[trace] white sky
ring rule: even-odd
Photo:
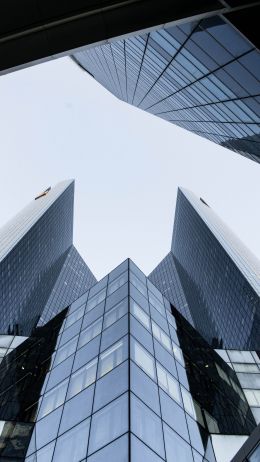
[[[0,176],[1,226],[31,200],[37,192],[64,179],[76,178],[74,242],[79,251],[98,279],[107,273],[124,259],[130,256],[147,275],[168,252],[170,247],[176,195],[178,185],[186,187],[205,200],[236,233],[245,244],[260,258],[260,217],[259,208],[260,188],[259,165],[241,156],[117,100],[68,58],[63,58],[0,77],[0,151],[1,155]]]

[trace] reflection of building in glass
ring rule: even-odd
[[[130,260],[126,260],[65,310],[42,327],[36,329],[34,335],[5,357],[0,367],[0,418],[2,422],[0,456],[4,459],[24,460],[32,462],[40,460],[58,462],[146,461],[151,462],[175,461],[196,462],[229,462],[256,426],[253,416],[235,372],[229,366],[206,342]],[[223,455],[223,445],[228,441],[230,445]]]
[[[47,190],[36,198],[15,217],[0,230],[0,334],[29,335],[39,320],[41,324],[48,320],[89,288],[96,280],[83,260],[73,245],[73,215],[74,181],[65,181],[52,188]],[[54,305],[55,312],[51,311]]]
[[[120,99],[217,143],[227,147],[255,161],[260,162],[260,107],[259,103],[260,87],[260,57],[258,49],[240,33],[238,25],[234,26],[223,16],[215,16],[171,26],[166,25],[158,29],[131,36],[96,47],[74,53],[74,59],[97,80]]]
[[[260,328],[260,285],[259,281],[260,271],[259,261],[248,251],[242,243],[225,225],[203,199],[199,199],[189,191],[179,188],[176,209],[171,252],[165,258],[150,275],[150,279],[177,308],[211,344],[217,348],[251,349],[256,350],[260,349],[260,340],[259,336]]]

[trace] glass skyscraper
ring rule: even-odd
[[[97,281],[73,245],[73,217],[74,181],[63,181],[53,188],[49,188],[37,197],[15,217],[0,230],[0,333],[27,336],[31,334],[32,330],[38,324],[44,324],[62,309],[69,304]]]
[[[222,15],[211,16],[188,22],[183,20],[177,25],[166,25],[118,40],[110,41],[100,46],[87,48],[74,54],[75,61],[107,89],[120,99],[243,155],[260,163],[260,56],[259,51],[230,20]]]
[[[150,275],[150,279],[162,292],[207,340],[211,344],[216,347],[260,350],[260,333],[260,263],[233,233],[227,227],[202,198],[198,198],[189,191],[181,188],[178,191],[171,251]]]
[[[249,341],[249,331],[236,332],[236,322],[241,306],[246,313],[252,311],[252,291],[246,303],[237,295],[239,286],[246,281],[254,291],[257,281],[252,258],[229,232],[203,199],[198,199],[186,190],[179,190],[172,250],[148,279],[130,259],[125,260],[98,283],[72,244],[72,224],[74,181],[67,181],[43,192],[1,231],[2,270],[9,293],[14,289],[9,313],[5,302],[1,306],[3,328],[0,337],[0,462],[222,462],[241,461],[244,453],[257,457],[257,426],[260,422],[260,355]],[[223,284],[216,264],[224,266],[230,284]],[[236,347],[229,345],[236,340],[228,323],[232,323],[238,339]],[[222,308],[222,318],[226,317],[226,323],[218,323],[218,307]],[[215,275],[215,289],[211,286],[212,271]],[[26,296],[17,283],[22,280]],[[226,309],[225,298],[229,299],[230,312]],[[236,302],[237,314],[231,300],[232,294]],[[204,270],[204,288],[200,276]],[[207,329],[203,329],[202,315]]]
[[[0,405],[1,435],[0,456],[2,461],[10,460],[32,462],[102,462],[106,461],[121,462],[203,462],[227,462],[234,455],[256,426],[255,421],[236,374],[142,273],[131,260],[127,260],[45,325],[36,329],[33,336],[27,340],[3,359],[0,370]]]

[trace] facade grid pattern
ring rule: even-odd
[[[259,163],[260,121],[260,55],[258,50],[236,29],[222,17],[216,16],[202,20],[156,30],[75,53],[74,59],[106,88],[120,99],[212,141],[227,147]]]
[[[3,361],[0,367],[1,386],[0,391],[0,418],[3,422],[1,456],[16,457],[17,461],[25,457],[26,462],[34,462],[42,459],[46,462],[102,462],[106,460],[134,461],[147,460],[157,462],[179,460],[190,462],[216,462],[210,433],[227,434],[234,432],[239,435],[249,434],[255,426],[254,420],[235,374],[225,363],[198,335],[178,313],[172,314],[170,304],[136,266],[131,261],[127,260],[72,304],[70,308],[50,321],[49,334],[53,336],[55,322],[58,328],[52,342],[39,339],[37,349],[31,338],[19,346],[19,351],[11,353]],[[39,356],[35,356],[37,350],[43,354],[41,370],[45,367],[38,398],[27,393],[27,401],[20,399],[19,391],[25,396],[27,375],[35,360],[39,370]],[[214,407],[212,407],[212,397],[195,394],[192,382],[196,367],[200,367],[205,383],[214,390]],[[12,403],[12,420],[17,410],[15,400],[21,403],[16,421],[17,425],[15,436],[10,433],[11,422],[6,418],[10,413],[10,405],[6,408],[8,399]],[[191,357],[193,348],[190,337],[195,335],[201,347],[200,358]],[[25,376],[19,376],[19,382],[12,381],[12,373],[17,377],[17,371]],[[222,373],[226,373],[230,378],[229,385],[223,380]],[[42,335],[48,331],[47,324],[38,332]],[[19,425],[23,423],[23,434],[19,436]],[[212,366],[210,371],[206,366],[210,357]],[[193,372],[190,372],[193,362],[197,364]],[[25,353],[27,362],[22,361]],[[28,390],[32,387],[28,381]]]

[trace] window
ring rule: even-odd
[[[96,295],[89,300],[87,304],[86,309],[87,312],[91,310],[105,299],[106,295],[106,288],[105,288],[102,290]]]
[[[130,273],[130,281],[136,289],[137,289],[145,296],[147,296],[147,290],[145,285],[131,272]]]
[[[245,373],[249,373],[260,372],[260,370],[257,365],[258,364],[244,364],[234,363],[233,365],[234,369],[236,372]]]
[[[72,375],[70,381],[67,398],[70,398],[78,393],[90,385],[94,382],[96,378],[97,362],[97,358],[94,359],[94,360],[84,366]]]
[[[193,400],[191,395],[185,388],[181,386],[181,391],[183,400],[184,408],[195,420],[196,418],[196,414],[194,405]]]
[[[87,456],[86,455],[87,447],[89,431],[89,418],[83,422],[75,427],[71,430],[63,434],[57,441],[53,459],[53,462],[78,462]]]
[[[128,281],[128,271],[126,271],[126,272],[122,274],[113,281],[108,285],[108,295],[112,294],[114,292],[120,288],[122,286]]]
[[[90,416],[92,409],[94,388],[94,384],[76,395],[71,399],[66,402],[64,406],[62,417],[59,429],[59,434],[64,433]]]
[[[169,323],[172,327],[174,327],[175,330],[177,330],[176,322],[174,317],[171,313],[167,313],[167,319]]]
[[[162,316],[165,316],[165,309],[162,303],[160,303],[156,297],[150,292],[149,293],[149,301],[156,309]]]
[[[228,354],[231,360],[231,362],[246,363],[254,363],[254,360],[252,356],[250,351],[244,351],[228,350]]]
[[[152,462],[162,462],[162,459],[160,458],[144,444],[138,439],[133,435],[131,435],[131,461],[134,462],[143,462],[147,461]]]
[[[55,443],[56,442],[52,442],[37,452],[37,462],[51,462],[53,454]],[[36,462],[36,455],[35,458],[33,462]]]
[[[86,344],[98,335],[100,334],[102,327],[102,317],[93,323],[88,327],[82,331],[80,335],[78,348],[79,348]]]
[[[179,386],[178,382],[171,376],[171,374],[158,363],[156,364],[157,370],[158,380],[159,386],[163,388],[171,397],[179,403],[181,403],[180,389]]]
[[[113,369],[127,358],[127,337],[125,337],[105,351],[100,355],[99,364],[99,370],[98,377],[101,377],[112,370]]]
[[[60,363],[66,359],[72,354],[75,352],[78,338],[76,337],[75,337],[70,341],[65,344],[65,345],[58,349],[57,353],[56,354],[54,362],[54,366],[58,365]]]
[[[87,461],[90,462],[129,462],[128,453],[128,435],[124,435],[97,452],[96,452],[90,457],[88,457]]]
[[[164,450],[161,419],[135,396],[131,395],[131,427],[132,432],[151,448],[158,454],[164,458]]]
[[[127,298],[120,302],[113,308],[106,313],[104,317],[104,322],[103,329],[107,328],[108,327],[114,323],[126,314],[128,310],[128,300]]]
[[[131,371],[130,375],[131,381],[131,388],[132,392],[136,395],[150,408],[157,414],[160,416],[160,408],[159,399],[158,388],[157,384],[134,363],[131,360]]]
[[[75,311],[69,316],[68,316],[66,320],[65,329],[73,324],[83,316],[85,308],[85,304],[83,305]]]
[[[181,350],[179,346],[177,346],[173,341],[172,343],[172,347],[175,358],[183,365],[185,365],[183,355]]]
[[[154,337],[167,349],[172,352],[170,338],[166,335],[164,331],[153,321],[152,322],[152,329]]]
[[[40,419],[48,414],[54,410],[58,407],[64,402],[67,389],[68,381],[69,380],[65,380],[65,381],[61,383],[56,387],[49,392],[44,395],[41,405],[38,417],[38,419]]]
[[[191,448],[187,443],[165,424],[164,425],[164,429],[165,443],[167,460],[170,461],[193,462],[193,458]]]
[[[165,422],[184,439],[189,442],[189,436],[186,418],[187,416],[184,411],[182,407],[176,403],[173,399],[162,390],[160,390],[160,394],[161,410],[162,420]],[[195,426],[196,424],[194,420]]]
[[[135,340],[131,337],[131,352],[132,358],[136,363],[139,366],[150,376],[155,380],[155,369],[154,360],[152,356]]]
[[[249,406],[253,406],[260,407],[260,390],[250,390],[244,389],[244,392],[249,405]]]
[[[139,306],[135,301],[131,299],[131,303],[130,308],[131,308],[131,312],[138,320],[140,322],[149,330],[150,330],[150,321],[149,317]]]
[[[128,394],[121,395],[122,396],[103,408],[99,411],[93,415],[92,419],[91,428],[90,440],[88,453],[90,454],[109,443],[124,433],[128,430]]]

